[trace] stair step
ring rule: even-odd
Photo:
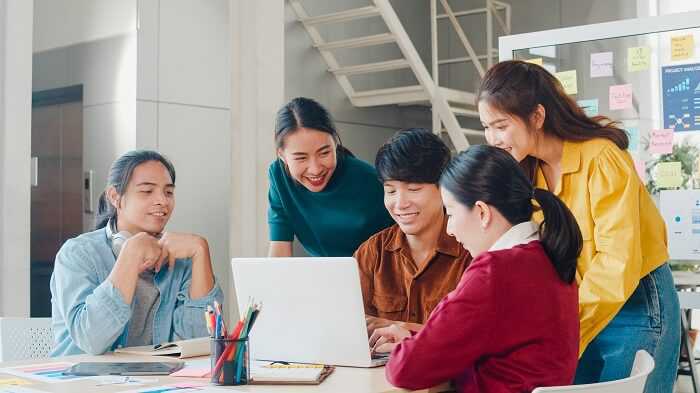
[[[331,72],[337,75],[353,75],[370,73],[394,70],[401,69],[410,68],[410,63],[404,59],[397,59],[388,61],[364,64],[330,69]]]
[[[442,87],[439,88],[443,96],[450,102],[459,103],[465,105],[476,105],[476,99],[475,94],[469,92],[453,89]]]
[[[423,87],[419,85],[409,86],[391,88],[370,90],[357,92],[350,97],[354,106],[363,107],[398,104],[406,104],[419,102],[428,100],[428,96]]]
[[[485,137],[485,133],[483,131],[470,129],[464,129],[464,128],[459,130],[465,135],[476,136]],[[448,133],[447,129],[442,127],[441,132],[446,133]]]
[[[330,50],[344,48],[356,48],[372,46],[395,42],[395,37],[390,33],[385,33],[374,35],[344,40],[315,45],[314,46],[320,50]]]
[[[485,137],[485,134],[483,130],[463,129],[461,129],[462,133],[463,133],[466,135],[476,136]]]
[[[477,118],[479,117],[479,113],[475,110],[458,107],[450,107],[451,111],[457,115],[460,116],[470,117]]]
[[[324,15],[302,18],[299,20],[304,24],[308,26],[311,25],[316,25],[332,23],[337,23],[359,19],[371,17],[380,15],[380,12],[378,8],[374,6],[368,6]]]

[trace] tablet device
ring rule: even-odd
[[[110,375],[136,376],[137,375],[168,375],[177,371],[183,368],[185,362],[91,362],[82,362],[74,365],[63,373],[66,375],[89,376]]]

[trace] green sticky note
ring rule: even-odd
[[[627,58],[628,72],[636,72],[645,70],[649,69],[650,65],[650,47],[632,47],[628,49],[628,54]]]
[[[570,70],[568,71],[557,72],[555,75],[562,85],[566,94],[573,95],[577,94],[577,75],[576,70]]]
[[[676,188],[681,186],[683,182],[682,173],[681,162],[662,162],[657,164],[655,174],[655,180],[658,186],[662,188]]]

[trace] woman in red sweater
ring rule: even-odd
[[[582,246],[581,233],[573,215],[555,195],[543,189],[534,189],[516,162],[505,150],[478,144],[461,153],[450,162],[440,180],[442,198],[449,218],[446,229],[475,257],[457,287],[439,303],[420,332],[411,332],[397,325],[376,330],[369,341],[375,352],[392,352],[386,370],[387,379],[396,386],[409,389],[424,389],[453,379],[460,392],[531,392],[535,387],[572,384],[578,360],[579,326],[577,288],[574,281],[576,262]],[[545,219],[541,228],[532,222],[533,198],[543,211]]]

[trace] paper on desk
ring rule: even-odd
[[[33,383],[31,382],[23,379],[17,378],[0,378],[0,387],[2,387],[6,385],[25,385]]]
[[[96,386],[114,385],[137,386],[158,382],[158,379],[148,378],[143,378],[131,376],[96,376],[91,378],[96,382]]]
[[[21,386],[9,385],[2,385],[4,386],[0,386],[0,393],[46,393],[45,391],[29,388]]]
[[[219,388],[208,386],[208,384],[200,383],[176,383],[178,384],[173,384],[144,388],[122,392],[123,393],[164,393],[168,392],[187,393],[191,392],[204,393],[213,393],[230,392],[230,389]]]
[[[63,372],[70,368],[74,363],[62,362],[52,363],[32,364],[0,369],[0,372],[31,380],[49,383],[56,383],[67,382],[81,379],[90,378],[85,376],[63,375]]]

